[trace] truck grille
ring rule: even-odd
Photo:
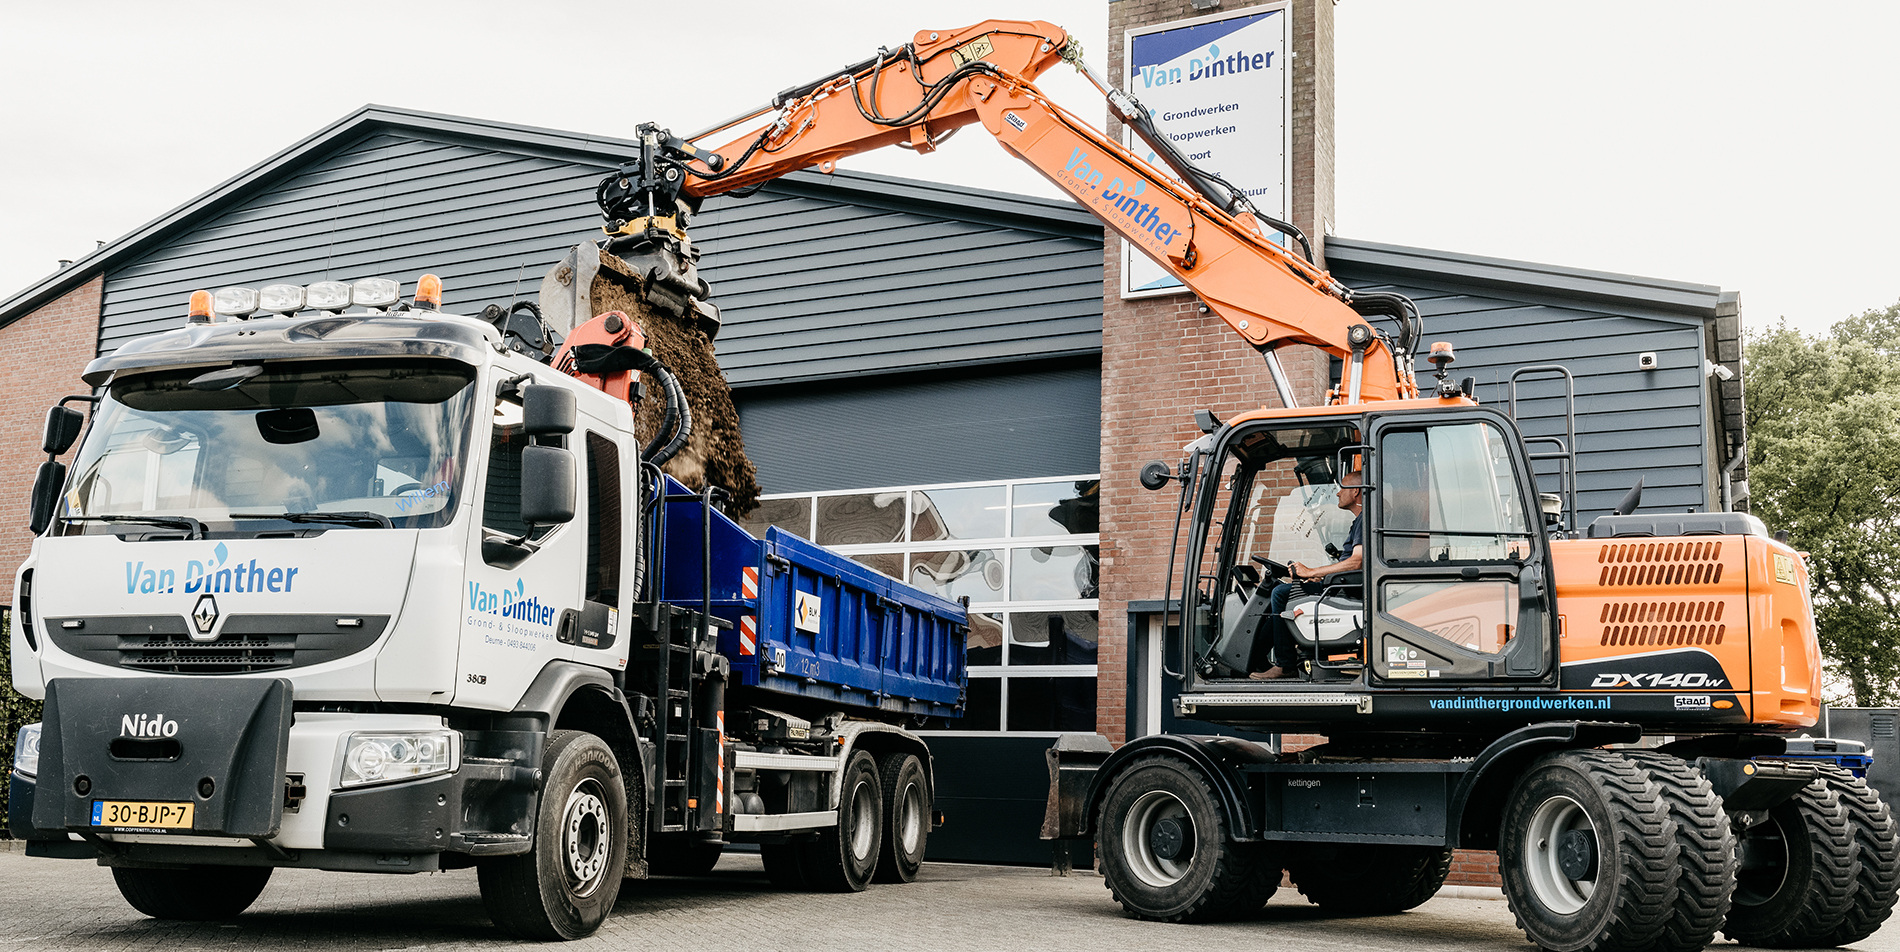
[[[381,636],[390,616],[284,615],[230,615],[215,641],[198,642],[191,639],[188,619],[181,615],[123,616],[48,618],[46,626],[53,642],[65,651],[91,662],[140,671],[197,675],[215,675],[273,671],[311,665],[346,657],[370,647]]]

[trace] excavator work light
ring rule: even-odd
[[[278,314],[287,315],[302,310],[305,305],[305,289],[299,285],[277,284],[264,287],[259,293],[260,301],[260,309]]]
[[[213,313],[219,315],[245,319],[259,308],[259,295],[255,289],[243,287],[225,287],[217,290],[213,295]]]
[[[306,303],[310,309],[339,312],[348,307],[351,302],[352,290],[350,285],[342,282],[326,281],[311,284],[306,289]]]
[[[439,310],[442,302],[442,284],[440,278],[433,274],[424,274],[418,281],[415,297],[415,303],[418,308],[425,308],[431,310]]]
[[[211,292],[204,290],[193,291],[189,298],[188,309],[188,320],[192,323],[212,323],[213,296]]]
[[[352,289],[352,303],[367,308],[388,308],[400,300],[400,285],[393,280],[380,278],[370,278],[356,281]]]

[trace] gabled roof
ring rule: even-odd
[[[335,149],[388,130],[421,133],[452,140],[474,141],[508,150],[557,155],[592,164],[615,165],[638,148],[633,140],[584,134],[368,104],[52,274],[0,301],[0,326],[6,325],[196,222],[246,198]],[[1054,200],[842,170],[828,175],[804,171],[774,183],[774,190],[822,190],[831,197],[874,205],[900,202],[912,208],[933,206],[1018,227],[1101,233],[1096,218],[1073,202]]]

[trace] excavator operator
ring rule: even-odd
[[[1359,472],[1347,471],[1340,476],[1337,506],[1353,514],[1354,519],[1344,543],[1340,548],[1341,560],[1329,565],[1309,568],[1296,561],[1289,563],[1290,578],[1277,584],[1269,596],[1269,618],[1278,618],[1284,610],[1295,585],[1303,581],[1324,579],[1330,576],[1359,571],[1363,564],[1363,477]],[[1265,671],[1251,673],[1248,678],[1256,680],[1271,680],[1297,676],[1297,650],[1289,625],[1273,624],[1273,656],[1275,663]]]

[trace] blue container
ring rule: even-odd
[[[968,620],[962,606],[888,577],[774,526],[759,540],[723,514],[706,507],[670,477],[665,479],[663,601],[695,610],[706,605],[703,551],[709,534],[711,547],[711,613],[733,624],[720,634],[720,651],[730,660],[734,683],[819,701],[901,715],[960,717],[967,681],[964,651]]]

